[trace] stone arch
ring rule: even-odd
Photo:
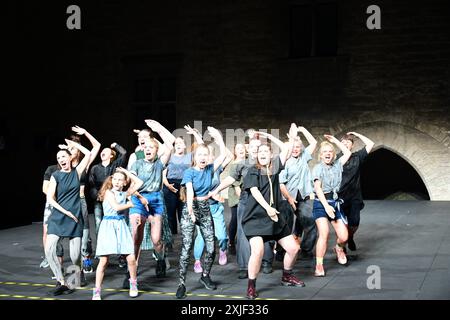
[[[409,195],[415,198],[430,199],[429,193],[419,172],[408,159],[394,150],[383,145],[377,145],[372,151],[366,161],[361,171],[362,184],[363,188],[363,195],[364,199],[382,199],[397,194]],[[395,180],[389,181],[383,181],[392,177]],[[394,166],[390,168],[384,168],[388,164]]]
[[[426,133],[408,125],[390,121],[381,121],[353,123],[349,121],[342,122],[331,128],[331,132],[338,138],[345,133],[351,131],[359,132],[372,139],[375,143],[375,148],[385,148],[399,155],[415,169],[425,184],[431,200],[450,200],[450,152],[444,141],[436,138]],[[362,147],[361,141],[356,141],[355,149]]]

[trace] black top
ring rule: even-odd
[[[365,147],[353,153],[349,159],[343,167],[342,179],[340,187],[339,196],[341,198],[345,201],[356,200],[363,201],[362,196],[360,181],[360,172],[361,166],[368,154]]]
[[[52,165],[48,166],[44,174],[43,180],[46,181],[50,181],[50,179],[53,173],[59,170],[58,165]]]
[[[59,170],[59,166],[57,165],[50,165],[46,170],[44,174],[44,180],[50,181],[50,179],[53,173]],[[86,184],[87,180],[87,176],[86,172],[84,172],[81,174],[80,181],[80,185],[83,186]],[[77,167],[73,167],[74,170]]]
[[[80,177],[80,186],[85,186],[87,182],[87,172],[85,171],[83,171]],[[75,167],[74,169],[76,169]]]
[[[53,207],[52,212],[48,220],[48,234],[54,234],[63,237],[81,237],[83,232],[83,220],[81,210],[80,187],[80,181],[76,169],[73,169],[69,172],[55,171],[52,176],[53,176],[57,183],[55,198],[57,203],[70,212],[78,219],[78,223],[60,211]]]
[[[266,211],[256,200],[249,190],[253,187],[257,187],[266,201],[266,202],[270,204],[270,187],[269,178],[264,168],[259,169],[255,166],[249,168],[245,178],[244,176],[243,191],[249,193],[242,220],[242,224],[243,230],[246,236],[269,236],[278,234],[284,227],[284,220],[280,219],[281,214],[277,223],[270,219]],[[272,173],[270,177],[273,193],[273,207],[280,211],[282,199],[283,199],[279,185],[279,174],[284,167],[281,162],[278,156],[273,161]]]
[[[90,195],[92,200],[97,200],[98,192],[106,178],[110,176],[115,172],[116,168],[125,166],[126,158],[126,150],[122,147],[117,144],[114,148],[117,152],[117,158],[113,161],[106,167],[99,163],[93,166],[90,171],[89,175]]]

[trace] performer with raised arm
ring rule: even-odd
[[[280,188],[284,197],[290,204],[296,217],[295,224],[292,231],[294,235],[301,238],[301,249],[304,256],[313,256],[313,249],[315,245],[317,236],[317,231],[314,219],[312,217],[313,201],[310,197],[314,191],[311,173],[308,163],[312,160],[312,155],[317,147],[317,140],[310,134],[308,130],[303,127],[298,127],[298,131],[304,135],[308,143],[306,149],[299,136],[295,138],[293,144],[293,148],[291,156],[286,162],[285,167],[280,174]]]
[[[178,234],[178,223],[181,219],[183,203],[180,199],[180,186],[184,173],[192,164],[192,152],[186,153],[186,145],[183,137],[177,137],[175,141],[174,153],[171,156],[163,175],[163,180],[164,186],[163,191],[167,210],[168,220],[172,234]],[[186,129],[187,133],[194,136],[195,140],[198,144],[202,144],[203,142],[201,135],[194,129],[187,125],[184,128]]]
[[[260,132],[259,134],[275,143],[281,150],[280,155],[274,158],[271,147],[265,143],[258,147],[257,164],[249,169],[244,179],[244,191],[249,193],[242,221],[242,228],[249,241],[251,249],[251,254],[248,265],[248,280],[247,297],[254,300],[258,295],[256,289],[256,279],[260,269],[264,252],[264,243],[269,241],[274,240],[286,250],[281,281],[282,285],[302,287],[306,285],[294,275],[292,271],[299,250],[299,246],[292,234],[290,229],[282,215],[279,211],[282,199],[279,181],[279,175],[292,151],[292,145],[297,133],[297,126],[292,123],[289,133],[289,143],[285,144],[270,134]]]
[[[61,150],[57,153],[57,161],[60,169],[52,174],[47,191],[47,201],[52,207],[52,212],[48,220],[47,234],[45,253],[51,269],[55,276],[58,284],[52,294],[57,295],[70,293],[74,291],[67,286],[62,271],[62,267],[57,257],[57,246],[58,242],[61,237],[68,237],[70,240],[70,256],[73,264],[80,267],[81,251],[81,238],[83,234],[83,220],[80,193],[80,178],[85,171],[89,162],[90,156],[90,151],[77,143],[66,139],[66,143],[69,148],[75,148],[81,151],[84,155],[83,159],[76,168],[72,168],[71,159],[72,155],[67,149]]]
[[[185,283],[188,264],[194,239],[193,238],[196,223],[200,227],[200,231],[205,242],[206,250],[203,261],[203,269],[201,277],[199,281],[209,290],[216,290],[216,284],[211,280],[210,275],[211,268],[215,257],[215,237],[214,226],[210,208],[208,192],[211,190],[212,182],[214,173],[223,162],[226,156],[226,148],[220,132],[216,129],[212,127],[208,127],[208,132],[220,148],[220,154],[212,164],[208,164],[209,152],[209,148],[203,144],[199,144],[195,150],[194,155],[194,166],[185,171],[181,185],[184,185],[186,189],[186,203],[183,209],[183,213],[181,221],[182,241],[182,245],[179,263],[179,285],[176,294],[177,299],[181,299],[186,297],[186,288]]]
[[[334,250],[336,253],[339,264],[347,264],[347,259],[344,250],[348,235],[345,216],[341,212],[340,205],[342,202],[338,197],[338,193],[342,178],[343,165],[347,162],[351,155],[351,153],[341,142],[331,135],[323,135],[328,140],[321,143],[319,154],[319,159],[321,162],[314,167],[312,175],[314,183],[314,189],[316,197],[313,206],[313,217],[316,222],[318,233],[318,239],[316,245],[316,266],[314,275],[320,277],[325,276],[325,271],[323,265],[323,261],[326,251],[329,232],[328,220],[329,220],[337,235],[337,242]],[[343,154],[337,161],[333,143],[339,147]]]
[[[222,180],[218,187],[208,194],[212,197],[217,196],[220,191],[232,185],[236,182],[243,181],[249,169],[255,165],[256,165],[258,148],[261,145],[260,134],[251,129],[247,131],[250,139],[248,146],[248,158],[244,161],[238,163],[229,171],[229,176]],[[248,278],[248,264],[250,256],[250,244],[242,229],[242,220],[249,192],[241,192],[237,210],[237,226],[236,253],[239,270],[238,279],[244,279]],[[263,272],[268,273],[272,272],[272,268],[271,263],[273,259],[273,253],[272,248],[269,242],[264,243],[264,256],[263,261],[268,264],[263,267]]]
[[[92,149],[90,151],[90,156],[88,164],[80,180],[81,184],[80,191],[83,218],[84,222],[84,227],[81,245],[82,264],[84,273],[89,273],[93,272],[93,263],[91,258],[92,252],[92,244],[90,235],[90,231],[88,209],[85,194],[85,187],[88,182],[88,170],[95,159],[101,147],[100,142],[85,129],[78,126],[73,126],[72,129],[77,135],[86,137],[92,145]],[[81,160],[81,152],[75,148],[69,148],[69,150],[72,154],[72,166],[76,167]]]
[[[356,152],[353,152],[350,158],[343,167],[342,180],[338,196],[344,200],[342,207],[343,212],[346,216],[348,221],[348,248],[354,252],[356,249],[356,245],[353,238],[360,224],[360,212],[364,207],[360,181],[360,171],[363,163],[373,148],[374,142],[361,134],[354,132],[349,132],[341,138],[341,142],[346,146],[348,150],[352,151],[354,144],[354,137],[358,138],[363,142],[365,146]],[[337,157],[341,157],[339,153]]]
[[[135,247],[135,252],[137,263],[139,260],[139,252],[143,237],[145,221],[148,221],[151,225],[151,237],[155,256],[157,261],[156,274],[159,277],[165,277],[166,265],[164,257],[164,248],[161,240],[163,217],[165,207],[162,192],[162,178],[164,167],[169,160],[175,138],[168,130],[155,120],[146,120],[146,124],[161,137],[164,142],[162,155],[158,156],[159,145],[155,138],[144,139],[144,150],[145,158],[137,160],[131,165],[130,172],[134,174],[143,181],[143,185],[138,189],[138,193],[132,196],[133,207],[129,211],[130,221]]]
[[[105,180],[98,193],[99,200],[102,201],[105,213],[104,218],[101,222],[98,234],[96,254],[100,259],[96,272],[96,280],[92,300],[101,300],[101,287],[103,280],[105,270],[108,263],[110,255],[125,255],[127,261],[130,274],[129,285],[129,297],[137,297],[138,293],[136,264],[133,240],[123,214],[125,210],[134,206],[131,202],[127,200],[144,182],[123,168],[119,167],[114,173]],[[129,183],[131,184],[127,191],[122,191]]]

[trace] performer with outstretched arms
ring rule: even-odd
[[[328,140],[321,143],[319,154],[320,163],[315,166],[312,173],[314,184],[315,197],[313,208],[313,217],[316,222],[318,233],[318,238],[316,246],[316,266],[314,275],[320,277],[325,276],[325,271],[323,265],[323,260],[326,250],[329,232],[328,220],[330,221],[337,235],[337,242],[334,250],[336,253],[339,264],[347,264],[347,259],[344,250],[348,235],[346,224],[348,224],[340,208],[342,201],[338,197],[338,193],[342,178],[343,165],[347,162],[351,155],[351,153],[341,142],[331,135],[323,135]],[[343,154],[337,161],[333,143],[339,147]]]

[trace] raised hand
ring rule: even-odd
[[[185,125],[184,128],[187,132],[187,133],[192,135],[199,134],[198,130],[194,128],[193,128],[189,125]]]
[[[254,138],[256,134],[256,131],[254,129],[250,129],[247,131],[248,137],[249,135],[250,140]]]
[[[208,125],[207,129],[211,137],[215,140],[222,138],[220,131],[219,131],[213,127],[209,126]]]
[[[75,142],[71,140],[65,139],[66,144],[68,149],[72,147],[75,147]]]
[[[71,128],[72,130],[73,131],[79,135],[83,135],[87,132],[86,131],[85,129],[78,126],[74,126]]]
[[[297,128],[298,132],[299,132],[303,133],[306,129],[302,126],[298,126]]]
[[[152,130],[159,133],[161,131],[162,125],[158,122],[154,120],[148,119],[144,121],[146,122],[146,123],[150,128]]]
[[[352,135],[356,137],[357,137],[361,136],[357,133],[355,132],[347,132],[347,135]]]
[[[295,124],[296,123],[291,123],[291,125],[289,131],[289,137],[292,138],[296,137],[297,136],[298,128]]]
[[[334,143],[339,142],[334,136],[325,134],[324,137],[330,142]]]
[[[69,149],[69,146],[64,144],[60,144],[58,145],[59,149],[64,150],[65,149]]]

